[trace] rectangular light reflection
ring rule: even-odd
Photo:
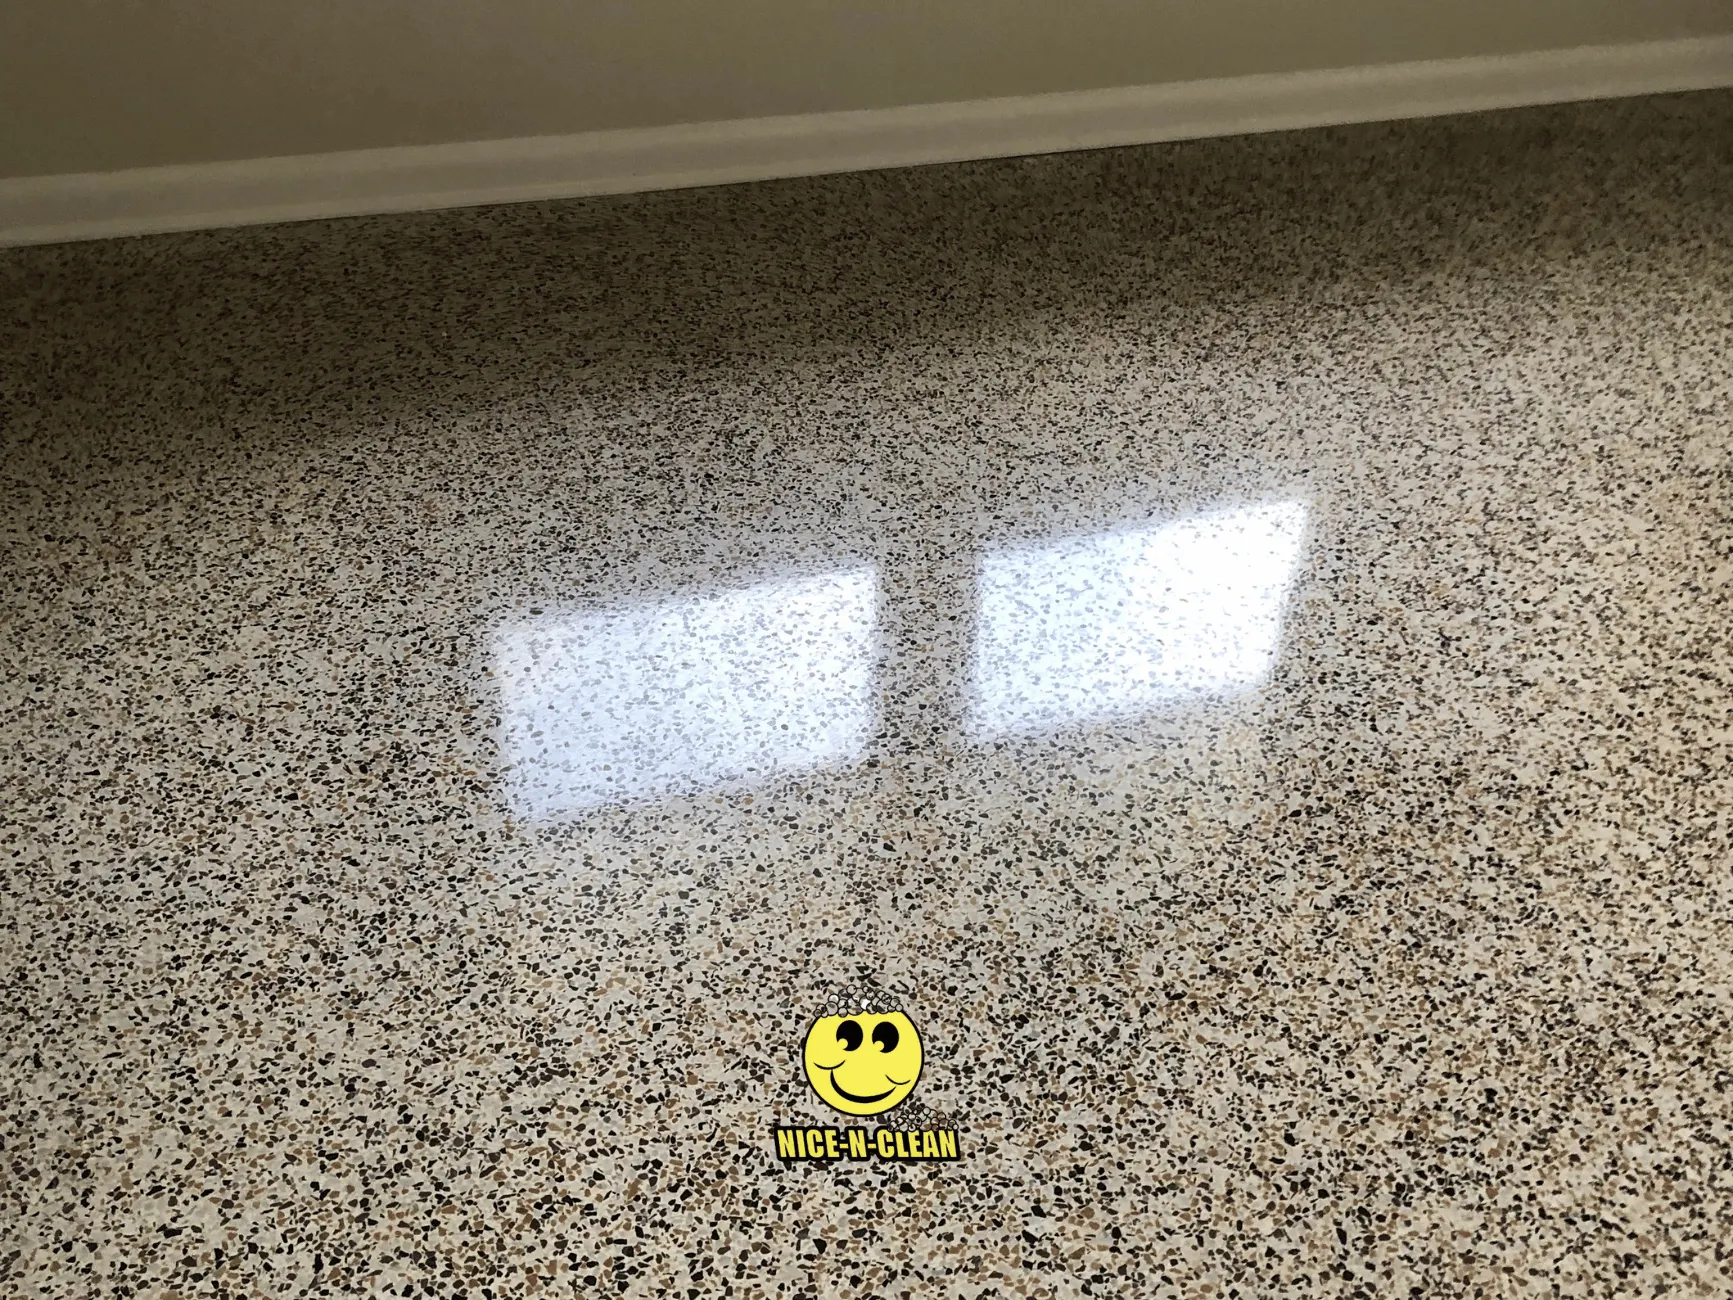
[[[544,819],[611,803],[700,791],[838,763],[860,753],[870,735],[873,718],[873,664],[878,597],[876,573],[867,567],[828,575],[760,584],[743,590],[529,621],[501,630],[496,658],[503,687],[504,746],[515,807],[526,817]]]
[[[1304,504],[1282,502],[1161,525],[988,553],[979,576],[979,625],[973,665],[970,719],[976,734],[1007,734],[1145,712],[1180,698],[1241,692],[1266,680],[1279,647],[1283,609],[1298,560],[1307,516]]]

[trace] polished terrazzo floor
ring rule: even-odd
[[[10,1296],[1384,1296],[1733,1294],[1733,94],[1707,94],[658,195],[16,250],[0,254],[0,655],[0,1293]],[[959,1135],[957,1161],[779,1160],[775,1127],[837,1124],[801,1073],[807,1025],[863,988],[919,1025],[925,1061],[910,1107]]]

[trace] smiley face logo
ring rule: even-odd
[[[903,1012],[864,1012],[829,1015],[817,1019],[808,1031],[802,1047],[805,1073],[814,1091],[830,1106],[851,1116],[879,1115],[904,1101],[913,1092],[922,1069],[922,1047],[918,1030]]]

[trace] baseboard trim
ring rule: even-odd
[[[663,189],[1415,117],[1580,100],[1733,86],[1733,36],[1727,36],[1119,88],[1115,89],[614,131],[0,180],[0,244],[46,243],[137,234]]]

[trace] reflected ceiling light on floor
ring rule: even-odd
[[[871,734],[878,583],[872,568],[763,584],[743,590],[529,621],[501,631],[496,656],[503,693],[504,746],[514,806],[526,817],[544,820],[599,805],[702,790],[836,764],[859,753]]]
[[[1044,729],[1073,722],[1137,714],[1185,697],[1236,693],[1256,686],[1268,676],[1279,647],[1283,609],[1298,561],[1306,518],[1305,505],[1291,502],[1248,508],[1132,531],[1122,531],[988,553],[980,566],[979,627],[972,673],[971,723],[978,734],[990,735]]]

